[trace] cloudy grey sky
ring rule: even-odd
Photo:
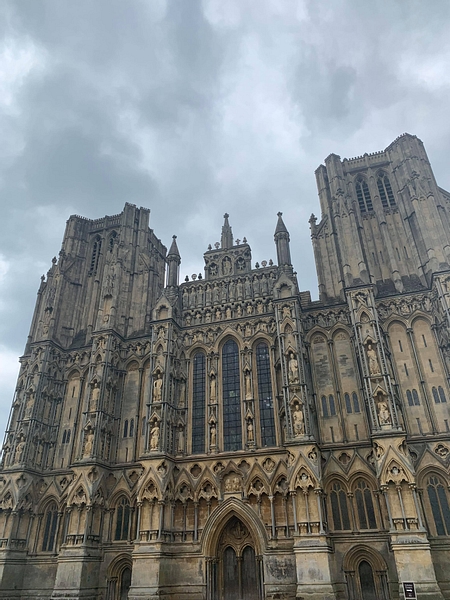
[[[182,275],[200,272],[205,247],[219,239],[223,212],[229,211],[235,237],[248,237],[255,262],[275,257],[273,237],[277,211],[282,210],[291,235],[293,256],[302,289],[310,289],[316,297],[316,282],[307,221],[311,212],[319,213],[314,170],[331,151],[347,157],[383,149],[405,130],[424,140],[440,186],[449,189],[450,121],[448,117],[450,81],[450,3],[446,0],[257,0],[31,0],[3,1],[0,7],[0,129],[2,133],[0,169],[1,226],[0,247],[0,428],[3,432],[17,373],[17,358],[23,351],[41,274],[45,273],[59,250],[66,220],[73,212],[92,218],[120,212],[126,201],[151,208],[151,226],[167,246],[176,232],[182,257]]]

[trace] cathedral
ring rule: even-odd
[[[0,483],[0,599],[161,600],[450,600],[450,194],[437,185],[421,140],[405,133],[383,151],[346,160],[332,153],[316,171],[321,217],[311,216],[310,225],[319,286],[319,301],[300,289],[291,259],[288,227],[279,212],[274,235],[277,262],[254,263],[247,239],[235,239],[226,213],[219,242],[206,248],[203,273],[179,280],[181,258],[175,235],[168,251],[149,226],[149,209],[126,204],[122,213],[93,220],[76,215],[69,217],[60,251],[40,285],[3,444]]]

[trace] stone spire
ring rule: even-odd
[[[233,247],[233,237],[232,230],[229,224],[228,220],[229,214],[225,212],[224,217],[224,224],[222,228],[221,241],[221,249],[227,249]]]
[[[177,246],[176,239],[177,235],[173,235],[173,240],[167,256],[168,267],[167,282],[167,287],[178,286],[179,282],[179,266],[181,262],[181,257]]]
[[[291,266],[291,259],[289,241],[290,243],[290,238],[289,233],[286,227],[282,218],[282,213],[278,211],[278,220],[274,236],[277,252],[277,258],[279,266]]]

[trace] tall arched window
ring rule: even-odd
[[[237,450],[242,448],[242,428],[241,417],[240,394],[240,382],[239,353],[237,343],[233,340],[229,340],[223,345],[222,356],[222,377],[223,399],[223,425],[224,451],[230,451]]]
[[[356,413],[360,413],[360,408],[358,396],[356,392],[354,392],[353,391],[352,396],[354,411]]]
[[[450,535],[450,510],[447,492],[440,478],[435,475],[429,477],[427,484],[427,490],[432,512],[437,536]]]
[[[359,579],[361,590],[363,600],[378,600],[379,597],[377,593],[374,579],[373,570],[371,566],[368,562],[364,560],[360,562],[358,569]]]
[[[329,400],[330,416],[332,416],[336,415],[336,413],[335,402],[334,397],[331,393],[329,396]]]
[[[384,172],[380,172],[377,177],[377,185],[379,193],[383,208],[388,208],[395,205],[395,199],[392,190],[390,182],[388,176]]]
[[[351,414],[352,412],[352,407],[350,399],[350,395],[347,393],[344,394],[346,409],[348,414]]]
[[[90,269],[89,273],[94,275],[97,271],[102,243],[101,236],[97,235],[94,242],[93,247],[91,259]]]
[[[439,390],[439,394],[441,402],[441,403],[445,403],[447,402],[444,390],[440,385],[438,389]]]
[[[127,540],[128,538],[130,523],[130,505],[127,499],[123,497],[120,500],[117,506],[116,526],[114,540]]]
[[[123,434],[123,436],[125,439],[128,435],[128,420],[125,420],[124,425]]]
[[[360,210],[363,213],[373,210],[373,206],[371,197],[367,182],[362,178],[358,178],[355,185],[357,198]]]
[[[275,424],[274,420],[273,401],[272,383],[271,379],[270,362],[269,348],[266,343],[262,342],[256,346],[256,356],[258,387],[259,406],[261,434],[261,442],[262,446],[276,446]]]
[[[54,551],[58,516],[56,504],[52,503],[47,509],[45,513],[43,522],[44,524],[44,529],[42,545],[42,551],[50,552]]]
[[[132,419],[130,420],[129,431],[129,437],[133,437],[134,435],[134,419]]]
[[[334,527],[334,531],[351,529],[348,510],[347,497],[339,482],[335,482],[330,493],[330,499],[332,511]]]
[[[328,417],[328,407],[327,400],[325,395],[324,394],[321,398],[322,410],[323,417]]]
[[[195,354],[193,362],[193,387],[192,392],[193,396],[192,405],[192,453],[201,453],[205,452],[205,427],[206,379],[206,374],[205,367],[206,361],[204,353],[200,352]]]
[[[373,503],[372,492],[364,480],[358,480],[354,494],[355,498],[360,529],[376,529],[377,527]]]
[[[109,238],[109,250],[111,253],[114,247],[114,243],[117,236],[117,232],[113,231]]]

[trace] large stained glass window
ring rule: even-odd
[[[348,510],[347,497],[339,482],[335,482],[330,493],[330,496],[332,511],[334,526],[334,531],[343,530],[350,530],[350,523]]]
[[[256,348],[256,357],[258,385],[259,408],[260,416],[261,440],[262,446],[276,446],[276,441],[273,405],[273,397],[270,365],[269,346],[265,343],[259,343]]]
[[[446,490],[442,482],[438,477],[433,475],[429,479],[427,485],[427,490],[435,525],[437,536],[450,535],[450,509]]]
[[[372,493],[364,480],[359,479],[354,493],[355,495],[360,529],[376,529],[377,527],[374,508],[373,504]]]
[[[242,448],[242,425],[241,421],[240,388],[239,352],[236,342],[232,340],[228,340],[223,346],[222,355],[222,378],[223,400],[223,425],[224,451],[230,451],[237,450]]]
[[[194,355],[193,368],[193,387],[192,416],[192,453],[201,453],[205,452],[205,407],[206,397],[205,393],[206,379],[205,364],[206,362],[204,353],[200,352]]]

